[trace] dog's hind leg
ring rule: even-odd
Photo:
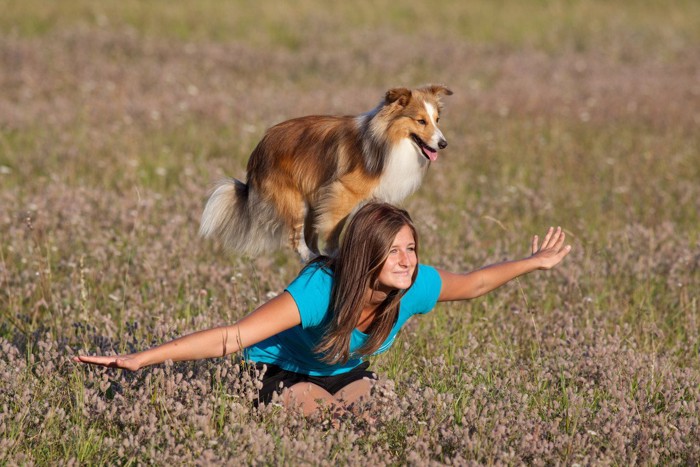
[[[265,191],[271,204],[275,207],[279,217],[287,228],[289,233],[289,244],[301,257],[305,261],[315,256],[312,250],[308,247],[304,237],[304,222],[306,215],[306,204],[300,193],[294,189],[285,188],[284,186],[275,186],[271,183],[265,187]]]
[[[338,248],[340,236],[347,219],[357,206],[368,200],[369,196],[377,181],[369,179],[361,173],[353,172],[346,175],[325,188],[321,196],[316,211],[315,229],[320,239],[325,243],[323,250],[326,254],[331,254]]]
[[[290,235],[290,243],[292,247],[299,255],[302,262],[305,263],[316,257],[318,254],[308,247],[304,232],[305,232],[304,226],[303,224],[298,226]]]

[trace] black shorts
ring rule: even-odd
[[[269,403],[272,399],[275,392],[280,394],[284,388],[288,388],[298,383],[307,382],[320,386],[331,394],[335,394],[351,383],[366,378],[376,380],[378,376],[373,372],[368,370],[369,362],[364,362],[348,372],[331,376],[314,376],[288,371],[274,365],[266,364],[267,369],[262,378],[263,385],[259,392],[257,403]],[[263,368],[263,364],[258,363],[254,366],[258,371],[262,372]]]

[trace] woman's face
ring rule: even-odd
[[[396,289],[408,289],[411,285],[413,274],[417,264],[416,247],[415,240],[412,231],[408,225],[404,225],[394,239],[391,245],[388,256],[382,268],[378,278],[380,292],[381,291],[389,292]]]

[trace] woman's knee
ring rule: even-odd
[[[338,404],[337,398],[318,385],[308,382],[302,382],[286,388],[281,395],[284,406],[300,406],[304,414],[307,415],[317,410],[322,406],[333,406]]]
[[[350,404],[367,399],[371,395],[371,390],[376,381],[368,378],[363,378],[363,379],[355,381],[347,385],[334,394],[337,400],[345,404]]]

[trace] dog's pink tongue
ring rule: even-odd
[[[431,161],[436,161],[438,157],[438,152],[435,150],[431,148],[426,146],[427,147],[423,147],[423,150],[426,155],[429,159]]]

